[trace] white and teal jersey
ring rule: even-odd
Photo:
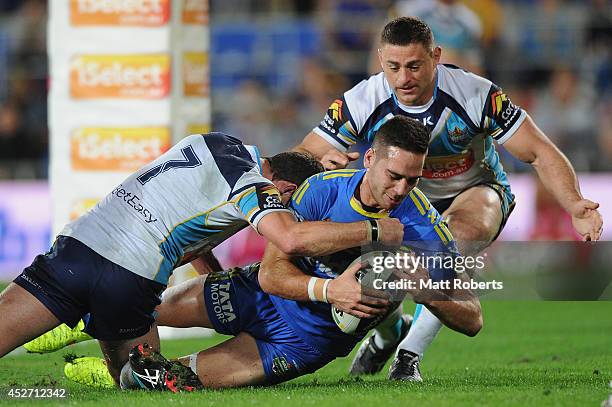
[[[313,131],[340,150],[345,151],[359,140],[371,145],[375,134],[382,124],[396,115],[408,116],[424,123],[431,133],[430,145],[419,187],[431,201],[453,197],[471,186],[486,183],[498,184],[509,190],[509,186],[493,142],[504,143],[512,136],[526,117],[525,111],[513,104],[500,88],[488,80],[451,65],[439,64],[437,68],[436,87],[432,98],[425,106],[405,106],[398,101],[382,72],[358,84],[332,103],[321,123]]]
[[[66,226],[60,234],[77,239],[107,259],[143,277],[166,284],[174,268],[190,261],[203,251],[211,249],[250,223],[256,230],[259,221],[271,212],[288,210],[281,203],[280,194],[271,181],[262,176],[257,147],[243,145],[239,140],[221,133],[188,136],[158,158],[130,176],[86,214]]]

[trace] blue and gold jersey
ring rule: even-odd
[[[432,134],[420,187],[427,197],[433,201],[454,197],[471,186],[486,183],[498,184],[510,191],[506,176],[493,143],[494,140],[501,144],[508,140],[516,131],[527,115],[520,107],[513,104],[501,88],[488,80],[451,65],[438,64],[437,68],[436,85],[432,99],[423,106],[406,106],[400,103],[382,72],[358,84],[333,102],[323,120],[313,131],[341,151],[345,151],[360,140],[370,146],[377,130],[388,120],[397,115],[403,115],[421,121]]]
[[[309,221],[355,222],[364,220],[388,217],[398,218],[404,224],[404,242],[410,242],[410,246],[429,252],[455,252],[455,245],[452,237],[441,217],[420,190],[416,188],[412,190],[407,198],[396,208],[389,212],[385,211],[373,212],[364,207],[355,197],[355,191],[359,186],[367,170],[353,170],[347,169],[325,172],[311,177],[300,186],[293,196],[290,206],[300,220]],[[298,302],[278,297],[271,296],[276,307],[284,318],[300,336],[305,338],[322,352],[344,357],[361,338],[343,333],[338,329],[332,318],[329,303]],[[345,270],[348,265],[361,254],[360,247],[328,256],[317,258],[298,258],[296,264],[304,273],[323,278],[333,278]]]

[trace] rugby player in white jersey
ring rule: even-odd
[[[297,153],[282,153],[270,158],[260,158],[258,150],[222,133],[188,136],[167,152],[126,179],[90,211],[62,229],[49,253],[39,256],[0,295],[0,357],[63,322],[74,327],[82,316],[88,314],[85,331],[99,341],[110,373],[117,383],[121,369],[128,359],[129,350],[137,343],[146,342],[159,349],[159,339],[153,313],[173,269],[204,254],[248,224],[284,251],[291,254],[320,255],[360,245],[372,234],[373,225],[366,222],[347,224],[323,222],[298,223],[285,206],[294,191],[304,179],[322,170],[322,166],[309,156]],[[382,241],[400,242],[404,228],[397,219],[382,219],[377,226]],[[384,304],[383,300],[374,300],[375,305]]]
[[[378,128],[387,120],[396,115],[405,115],[422,121],[431,132],[430,146],[419,187],[444,217],[463,255],[473,255],[486,247],[498,236],[514,206],[514,197],[492,141],[503,145],[515,157],[533,166],[543,183],[572,218],[574,227],[584,240],[599,240],[603,222],[596,203],[582,197],[574,170],[567,159],[535,124],[525,111],[512,103],[499,87],[486,79],[451,65],[440,64],[441,49],[435,45],[431,29],[418,18],[402,17],[393,20],[384,27],[380,37],[379,60],[383,71],[358,84],[332,103],[321,124],[305,137],[295,150],[314,154],[329,169],[343,168],[359,157],[358,152],[347,153],[349,147],[359,141],[370,144]],[[401,342],[389,378],[420,381],[419,360],[442,326],[432,313],[418,305],[415,315],[416,320],[407,337]],[[399,329],[394,328],[384,332],[380,330],[363,344],[351,370],[352,374],[375,373],[380,371],[397,346]]]

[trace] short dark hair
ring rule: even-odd
[[[392,45],[405,46],[415,43],[421,43],[426,50],[432,52],[434,47],[434,37],[431,29],[426,23],[419,19],[414,17],[398,17],[386,24],[381,33],[380,41],[381,45],[388,44]]]
[[[420,121],[404,116],[395,116],[383,124],[376,133],[372,146],[372,148],[382,151],[389,147],[396,147],[406,151],[418,154],[426,154],[428,147],[430,138],[430,134],[427,128]]]
[[[274,179],[285,180],[293,183],[299,186],[309,177],[324,171],[323,165],[310,154],[294,152],[283,152],[267,158],[273,175]]]

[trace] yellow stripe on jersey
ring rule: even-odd
[[[414,192],[414,188],[409,194],[410,197],[421,215],[425,215],[427,213],[426,212],[421,204],[421,203]]]
[[[429,201],[425,196],[420,189],[416,188],[413,189],[413,190],[416,195],[420,198],[422,204],[425,211],[429,211],[429,210],[431,207],[431,205]]]
[[[352,169],[337,169],[335,170],[331,170],[323,172],[322,175],[324,176],[328,174],[343,173],[348,173],[352,174],[360,170]]]
[[[445,221],[443,221],[439,223],[439,226],[441,230],[445,235],[447,237],[448,241],[452,241],[453,239],[452,233],[450,231]]]
[[[383,211],[378,213],[369,212],[363,209],[361,205],[353,195],[350,200],[350,206],[358,213],[364,216],[371,218],[385,218],[389,216],[389,214],[387,211]]]
[[[235,204],[236,203],[242,199],[245,195],[253,192],[254,190],[255,192],[256,186],[255,188],[254,186],[247,189],[234,197],[233,198],[230,202]]]
[[[162,239],[163,240],[158,241],[158,246],[162,244],[167,241],[167,240],[172,234],[177,227],[194,219],[203,215],[205,215],[204,222],[207,227],[207,219],[209,214],[218,209],[226,205],[234,203],[229,201],[225,201],[206,211],[198,213],[193,216],[182,221],[176,224],[170,229],[170,233]],[[159,261],[161,265],[164,259]]]
[[[250,221],[252,214],[256,212],[256,211],[260,209],[259,206],[254,206],[246,215],[246,219],[249,220],[249,224],[250,222]]]
[[[356,143],[356,140],[340,133],[337,135],[347,144],[352,145]]]
[[[439,226],[440,225],[436,225],[435,224],[434,229],[439,236],[445,245],[446,244],[448,243],[448,240],[444,234]]]
[[[300,188],[301,188],[301,190],[296,196],[295,201],[297,205],[299,205],[305,193],[310,186],[310,184],[307,180]]]
[[[297,188],[293,195],[295,197],[296,197],[301,193],[303,189],[307,188],[309,186],[309,182],[310,181],[306,180]]]
[[[334,174],[329,174],[323,175],[322,179],[325,180],[331,179],[339,177],[352,177],[353,175],[353,173],[338,173]]]

